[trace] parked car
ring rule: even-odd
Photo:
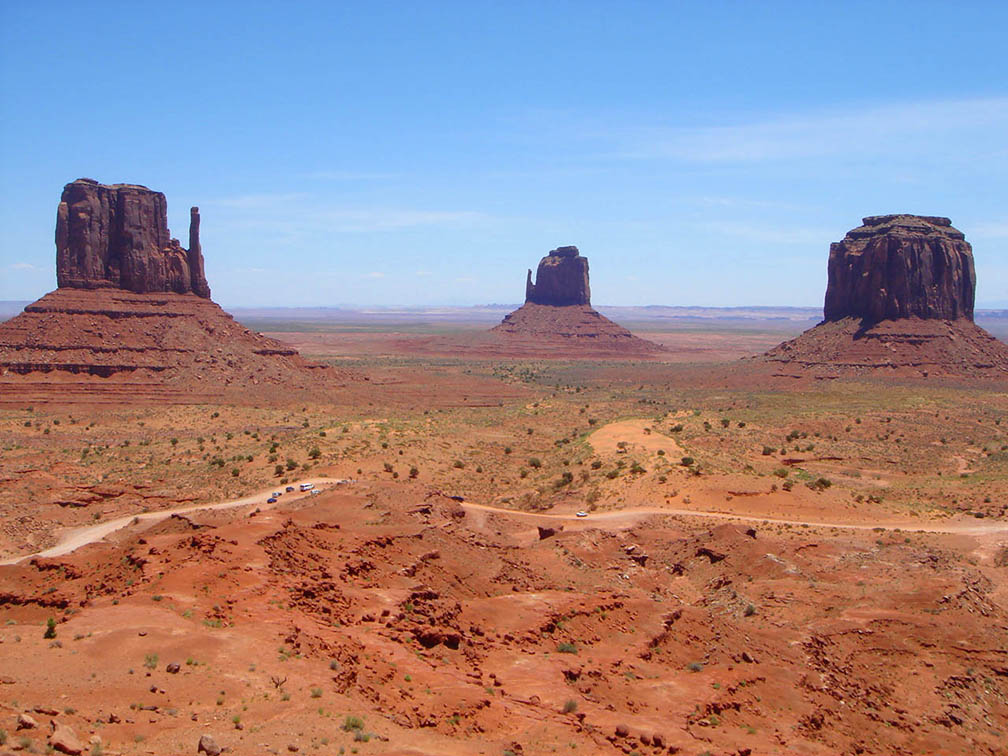
[[[295,490],[294,486],[287,486],[285,490],[287,492],[294,492]]]
[[[269,504],[275,503],[278,501],[276,497],[275,496],[271,496],[271,497],[267,499],[267,503],[271,503]]]
[[[312,496],[319,495],[321,492],[317,489],[313,489],[309,492]]]
[[[303,483],[299,485],[302,492],[310,490],[314,488],[314,484],[312,483]]]
[[[278,497],[282,495],[280,492],[273,492],[271,495],[271,497]]]
[[[589,512],[585,511],[579,511],[576,513],[576,517],[581,518],[587,517]]]

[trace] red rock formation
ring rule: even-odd
[[[54,397],[116,402],[154,398],[165,401],[204,401],[208,399],[261,396],[264,390],[278,392],[327,390],[351,375],[305,362],[295,349],[243,327],[211,300],[199,240],[199,210],[192,207],[188,251],[168,235],[165,195],[140,186],[122,184],[105,186],[84,178],[66,185],[58,210],[56,235],[58,288],[25,308],[23,314],[0,324],[0,397],[9,401],[25,395],[42,402]]]
[[[526,285],[526,304],[510,313],[475,347],[489,354],[530,355],[567,357],[644,356],[662,351],[662,347],[639,337],[600,314],[590,306],[589,266],[587,258],[581,256],[576,246],[555,248],[539,262],[535,284],[529,270]]]
[[[537,271],[535,284],[532,282],[532,270],[528,270],[526,286],[526,303],[530,303],[553,306],[590,305],[589,268],[587,258],[581,257],[576,246],[567,246],[554,249],[540,261]]]
[[[899,214],[863,218],[864,225],[849,232],[842,241],[831,245],[828,267],[828,285],[825,298],[824,317],[828,322],[855,316],[872,323],[887,319],[911,317],[955,320],[960,318],[973,319],[975,276],[971,246],[947,218]]]
[[[781,375],[813,374],[830,376],[870,374],[881,371],[908,376],[944,375],[1003,378],[1008,375],[1008,346],[973,323],[975,276],[971,246],[947,218],[903,215],[865,217],[863,226],[849,232],[842,242],[831,244],[823,322],[790,341],[782,343],[761,357],[764,362],[777,363]]]
[[[121,288],[137,293],[163,292],[190,293],[209,299],[210,290],[205,277],[199,239],[199,208],[193,208],[190,231],[190,250],[183,249],[177,239],[171,239],[167,224],[167,207],[165,195],[142,186],[125,184],[103,185],[91,179],[78,179],[64,188],[57,214],[56,236],[58,285],[62,288]]]

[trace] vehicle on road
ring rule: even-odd
[[[273,497],[278,497],[282,495],[280,492],[274,492],[270,495]]]
[[[314,484],[312,483],[303,483],[299,485],[302,492],[307,491],[308,491],[314,488]]]
[[[287,486],[285,490],[287,492],[294,492],[295,490],[294,486]]]
[[[272,496],[267,499],[267,503],[275,503],[279,500],[274,496]]]
[[[581,518],[587,517],[589,512],[585,511],[579,511],[576,513],[576,517]]]

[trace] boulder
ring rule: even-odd
[[[208,756],[220,756],[222,749],[209,734],[203,734],[198,742],[197,753],[202,753]]]
[[[975,284],[975,275],[972,248],[960,231],[952,227],[949,218],[898,214],[863,218],[863,225],[848,232],[843,240],[831,245],[828,266],[828,284],[825,298],[824,317],[825,321],[837,321],[849,317],[859,318],[868,323],[910,317],[942,320],[973,319]]]
[[[164,195],[143,186],[126,184],[104,185],[90,179],[79,179],[64,186],[57,213],[56,233],[58,286],[62,288],[117,288],[139,293],[163,292],[192,293],[206,299],[210,299],[210,290],[205,277],[199,237],[199,208],[191,209],[190,250],[183,249],[177,239],[171,238],[167,223],[167,203]]]
[[[27,713],[20,713],[17,719],[16,730],[33,729],[38,727],[37,721]]]
[[[531,303],[554,306],[590,305],[589,271],[587,258],[581,257],[576,246],[565,246],[553,250],[539,262],[535,284],[532,280],[532,271],[528,270],[526,286],[526,303]]]
[[[70,727],[64,724],[53,721],[52,724],[53,731],[49,738],[49,744],[55,751],[73,756],[83,753],[84,746]]]

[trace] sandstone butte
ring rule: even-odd
[[[347,375],[306,363],[293,348],[243,327],[211,300],[199,237],[199,208],[191,209],[188,250],[169,235],[166,196],[142,186],[129,184],[102,185],[91,179],[79,179],[65,186],[57,211],[56,232],[57,289],[26,307],[23,313],[0,325],[0,387],[6,401],[73,397],[114,402],[138,398],[196,402],[250,391],[317,389]]]
[[[491,332],[504,352],[527,354],[550,354],[574,356],[630,356],[654,354],[663,351],[661,346],[638,337],[591,308],[588,259],[580,255],[577,246],[565,246],[550,251],[539,263],[534,283],[531,269],[527,273],[525,305],[508,314]]]
[[[972,322],[976,281],[972,248],[948,218],[897,214],[869,217],[830,248],[823,321],[815,327],[767,352],[761,359],[779,365],[781,370],[835,375],[889,372],[911,376],[956,375],[965,377],[1000,376],[1008,375],[1008,347]]]

